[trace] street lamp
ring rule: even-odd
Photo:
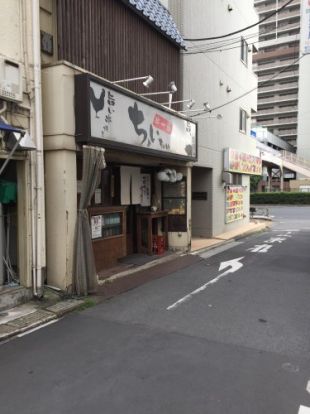
[[[147,75],[147,76],[133,78],[127,79],[125,79],[111,82],[114,84],[124,83],[134,81],[140,80],[144,80],[143,85],[148,88],[152,83],[153,83],[154,79],[151,75]]]
[[[166,91],[154,92],[150,92],[141,94],[141,96],[151,96],[167,94],[169,95],[169,108],[171,108],[172,100],[172,95],[177,92],[177,88],[174,81],[171,81],[168,85],[168,90]]]
[[[211,107],[209,103],[208,102],[204,102],[206,103],[203,103],[203,108],[193,109],[186,110],[182,111],[178,111],[181,113],[194,112],[211,112]],[[195,101],[194,102],[195,104]]]
[[[184,103],[188,102],[186,106],[189,110],[190,109],[195,105],[195,100],[193,99],[189,99],[185,100],[182,100],[170,102],[173,104]],[[162,105],[166,105],[170,103],[168,102],[164,102],[166,103],[162,103]]]
[[[139,95],[143,96],[152,96],[166,94],[173,94],[177,92],[177,88],[174,81],[171,81],[168,85],[168,89],[167,91],[153,92],[143,93]]]

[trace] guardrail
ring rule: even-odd
[[[310,162],[307,160],[292,153],[288,151],[281,151],[281,158],[286,161],[291,162],[291,163],[296,165],[301,166],[310,170]]]

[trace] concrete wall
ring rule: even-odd
[[[47,283],[65,291],[70,289],[72,283],[73,263],[73,251],[77,206],[76,152],[75,135],[74,90],[74,75],[79,72],[71,67],[63,64],[53,66],[47,67],[42,70],[43,109],[44,131],[45,172],[46,198],[47,259]]]
[[[250,119],[247,120],[247,134],[239,132],[239,112],[241,107],[250,115],[252,109],[256,110],[256,91],[257,79],[252,70],[252,56],[249,52],[247,66],[240,60],[240,47],[225,51],[183,55],[183,78],[184,98],[192,98],[196,100],[196,108],[201,108],[203,103],[207,101],[213,109],[230,101],[253,88],[253,92],[234,102],[212,112],[212,116],[219,113],[223,115],[223,119],[210,118],[206,115],[195,119],[199,121],[198,133],[199,137],[199,157],[196,166],[212,169],[208,177],[202,172],[198,173],[193,170],[193,189],[198,188],[202,191],[201,183],[196,183],[196,178],[205,180],[207,193],[211,196],[205,206],[205,210],[208,217],[193,215],[193,229],[200,230],[205,235],[215,235],[232,229],[248,222],[249,218],[246,208],[248,201],[245,202],[246,219],[225,225],[225,193],[222,181],[223,161],[223,150],[229,147],[248,153],[257,155],[254,139],[250,138]],[[234,7],[230,13],[227,8],[228,2],[214,0],[207,3],[203,0],[169,0],[169,7],[185,38],[210,37],[233,31],[257,21],[257,16],[252,3],[247,0],[229,2]],[[249,177],[243,177],[243,185],[247,186],[244,194],[245,200],[249,200]],[[194,45],[206,45],[206,42],[187,42],[189,49]],[[193,202],[193,211],[196,211],[203,202]],[[257,32],[256,28],[242,34],[244,35]],[[227,87],[231,88],[231,92],[227,92]],[[252,37],[251,42],[256,40]]]
[[[310,179],[299,179],[297,180],[290,180],[290,191],[300,191],[300,186],[310,186]]]

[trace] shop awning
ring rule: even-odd
[[[21,129],[19,128],[17,128],[9,124],[1,123],[0,121],[0,130],[7,132],[12,132],[21,133],[25,132]]]

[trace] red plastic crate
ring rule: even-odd
[[[156,235],[154,236],[153,237],[153,251],[154,253],[159,255],[164,253],[165,249],[165,237],[161,235]]]

